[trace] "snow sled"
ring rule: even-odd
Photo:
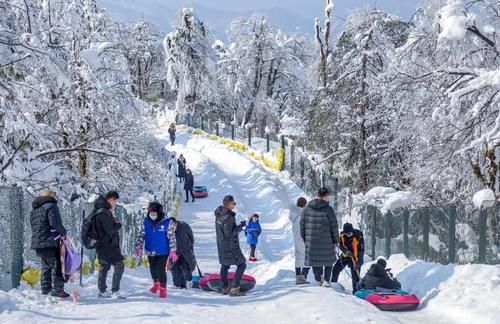
[[[194,186],[193,191],[193,197],[198,198],[203,198],[208,196],[208,191],[206,186]]]
[[[220,278],[220,274],[213,274],[208,276],[207,280],[207,284],[210,289],[214,291],[222,291],[223,284]],[[240,284],[240,290],[244,292],[252,290],[256,284],[256,279],[251,276],[247,275],[243,275]],[[228,272],[228,279],[232,287],[235,274],[234,272]]]
[[[208,279],[210,275],[211,274],[206,274],[205,276],[199,279],[198,284],[199,288],[204,291],[208,291],[206,292],[212,291],[208,286]]]
[[[419,298],[415,295],[410,295],[409,293],[399,289],[391,290],[385,289],[377,290],[360,290],[355,293],[355,296],[364,299],[372,304],[381,310],[386,311],[411,311],[417,309],[420,303]]]

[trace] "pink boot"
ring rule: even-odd
[[[155,294],[160,290],[160,285],[159,281],[154,281],[154,282],[153,286],[148,290],[152,293]]]
[[[160,287],[159,290],[159,297],[162,298],[166,298],[167,296],[167,288],[165,287]]]

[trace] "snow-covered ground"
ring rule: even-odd
[[[292,233],[288,218],[291,207],[298,196],[302,194],[299,188],[279,174],[266,169],[256,162],[210,139],[179,133],[178,142],[173,149],[186,156],[188,167],[193,170],[196,184],[209,186],[209,197],[181,205],[180,218],[192,225],[196,241],[195,250],[202,272],[215,272],[219,270],[215,240],[213,210],[219,205],[224,195],[233,193],[238,203],[238,218],[242,220],[252,213],[259,212],[263,231],[258,248],[258,263],[248,265],[247,273],[257,277],[258,286],[245,297],[235,298],[194,290],[169,290],[169,298],[161,300],[146,292],[151,282],[147,269],[127,269],[122,284],[122,291],[129,297],[125,300],[101,300],[96,298],[96,278],[92,276],[85,279],[85,288],[80,289],[81,297],[78,303],[67,301],[56,301],[41,296],[38,288],[34,290],[25,286],[7,293],[0,292],[0,323],[56,323],[74,321],[100,323],[218,323],[330,323],[334,322],[359,323],[470,323],[472,319],[482,323],[493,323],[500,315],[500,311],[496,304],[500,296],[500,268],[496,266],[444,266],[420,262],[410,262],[401,256],[393,256],[389,261],[389,265],[399,277],[405,288],[422,296],[423,308],[418,311],[409,313],[392,313],[382,312],[366,302],[346,294],[315,286],[295,287]],[[340,280],[346,287],[350,288],[347,276],[343,273]],[[247,250],[243,235],[241,235],[242,246]]]

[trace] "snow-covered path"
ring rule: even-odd
[[[4,302],[6,306],[0,317],[0,323],[15,323],[31,321],[38,323],[55,323],[72,321],[100,323],[225,323],[319,323],[345,322],[350,323],[418,323],[417,318],[423,322],[436,322],[417,313],[405,316],[403,321],[398,314],[384,313],[365,302],[349,295],[339,293],[333,290],[314,286],[295,287],[294,280],[293,242],[288,217],[293,202],[301,192],[293,183],[262,167],[244,156],[208,139],[181,133],[178,138],[178,143],[173,149],[186,156],[189,168],[193,170],[196,184],[209,186],[209,197],[192,203],[182,203],[180,218],[192,225],[196,240],[195,251],[203,272],[215,272],[219,271],[214,229],[213,211],[220,203],[224,195],[233,193],[238,203],[238,216],[241,220],[254,211],[260,214],[263,232],[258,250],[259,263],[248,265],[247,272],[257,278],[258,284],[255,290],[241,298],[232,298],[214,293],[208,293],[197,290],[169,290],[169,297],[165,300],[160,300],[147,293],[150,282],[148,270],[143,269],[135,270],[127,269],[122,285],[122,291],[128,296],[128,300],[96,300],[96,284],[94,276],[87,279],[87,287],[81,290],[82,298],[78,304],[66,301],[53,302],[40,296],[38,291],[23,289],[10,293]],[[246,247],[243,234],[241,236],[242,246]]]

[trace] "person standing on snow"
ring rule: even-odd
[[[123,223],[113,216],[112,210],[118,202],[119,198],[119,193],[112,191],[103,196],[99,196],[94,203],[95,219],[95,224],[97,235],[96,252],[100,265],[98,276],[98,280],[99,298],[117,298],[124,299],[125,297],[119,292],[121,279],[124,271],[124,258],[121,252],[119,232],[123,227]],[[112,283],[111,295],[107,290],[106,279],[112,265],[114,269]]]
[[[195,200],[193,193],[194,185],[194,178],[192,173],[190,169],[187,169],[186,171],[186,175],[185,180],[184,187],[186,194],[186,198],[185,202],[189,202],[189,194],[191,194],[192,200],[193,203]]]
[[[253,214],[249,219],[248,225],[247,225],[245,230],[245,234],[247,238],[247,243],[250,247],[250,254],[249,261],[252,262],[256,262],[257,258],[255,257],[255,253],[256,247],[258,243],[258,238],[260,235],[262,231],[259,221],[259,215],[257,214]]]
[[[215,224],[217,243],[219,261],[221,265],[220,275],[223,286],[222,290],[222,294],[234,297],[246,295],[240,289],[240,285],[241,279],[246,268],[246,260],[241,250],[239,243],[239,234],[245,226],[247,222],[243,221],[238,225],[236,223],[235,213],[233,210],[236,205],[234,197],[230,195],[226,195],[223,200],[223,205],[218,207],[215,211]],[[233,287],[229,287],[228,274],[231,265],[237,265],[237,269],[235,275]]]
[[[364,260],[364,241],[363,234],[359,229],[354,229],[352,224],[346,222],[343,226],[343,230],[340,235],[340,243],[339,247],[342,252],[341,256],[334,265],[332,273],[332,282],[337,282],[341,271],[348,265],[351,270],[351,275],[353,290],[353,295],[357,289],[357,283],[359,282],[360,278],[359,274]]]
[[[192,278],[192,273],[196,266],[196,260],[194,252],[194,236],[191,227],[186,222],[180,221],[173,217],[171,217],[168,233],[170,248],[170,253],[172,265],[171,270],[175,288],[181,288],[190,289],[193,287]]]
[[[187,163],[185,158],[182,153],[180,155],[177,161],[178,166],[178,170],[177,175],[179,178],[180,183],[182,183],[184,180],[186,176],[186,163]]]
[[[176,128],[174,123],[172,123],[169,128],[168,131],[170,139],[171,145],[171,146],[175,145],[176,135]]]
[[[307,204],[307,200],[303,197],[299,197],[296,203],[297,209],[291,210],[289,218],[292,224],[292,230],[294,238],[295,254],[295,262],[296,284],[297,285],[309,284],[310,283],[306,280],[310,269],[309,267],[305,267],[305,245],[300,233],[300,224],[302,213],[304,208]]]
[[[32,202],[33,209],[30,216],[30,223],[32,232],[31,247],[41,259],[41,289],[43,295],[51,294],[51,296],[62,298],[66,298],[71,296],[63,290],[65,281],[62,271],[59,248],[59,238],[66,236],[66,231],[62,223],[61,216],[57,204],[56,193],[52,191],[48,191],[43,193]]]
[[[312,266],[315,279],[322,287],[331,287],[330,281],[333,263],[336,261],[336,250],[339,242],[338,233],[338,223],[333,209],[329,204],[330,196],[329,192],[325,187],[318,190],[318,198],[311,201],[303,211],[300,226],[301,236],[305,244],[305,266]]]
[[[154,294],[159,293],[160,298],[167,298],[167,279],[166,268],[167,260],[170,254],[168,232],[170,221],[165,215],[163,211],[163,206],[158,202],[154,201],[148,204],[148,212],[144,220],[142,233],[139,237],[135,250],[137,256],[141,255],[143,244],[148,260],[151,276],[153,280],[153,286],[148,290]]]

